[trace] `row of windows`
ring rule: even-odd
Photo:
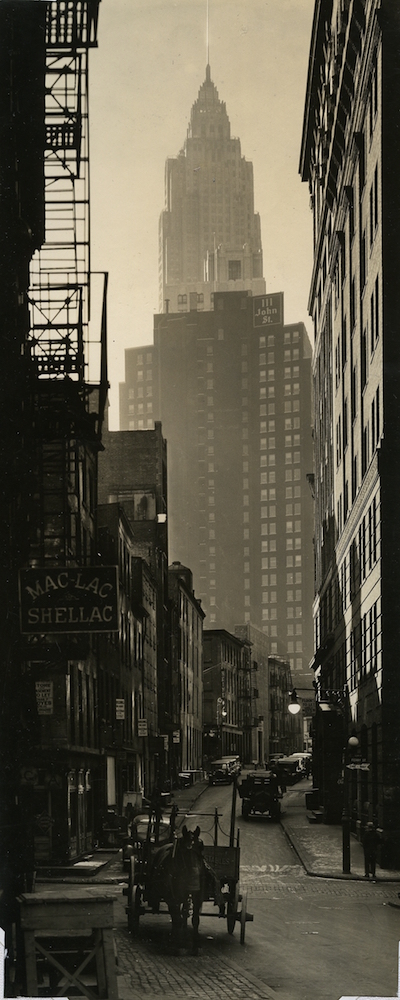
[[[142,366],[144,362],[143,361],[144,355],[140,353],[136,357],[136,362],[138,366]],[[152,361],[152,353],[147,353],[146,356],[146,363],[151,365]]]
[[[318,617],[316,621],[316,638],[317,648],[326,635],[331,632],[341,620],[344,612],[357,595],[361,584],[379,559],[380,529],[380,518],[377,494],[375,495],[359,526],[357,537],[353,539],[349,552],[342,562],[337,579],[330,585],[322,598]]]
[[[361,337],[361,391],[363,391],[367,382],[368,376],[368,353],[367,346],[369,340],[369,346],[370,358],[374,354],[380,334],[380,307],[379,276],[377,276],[374,285],[369,304],[369,332],[367,326],[363,331]],[[342,330],[341,334],[337,339],[335,347],[335,382],[336,390],[338,390],[341,381],[342,371],[346,364],[347,360],[347,329],[346,318],[344,317],[342,325]]]
[[[178,294],[178,307],[181,305],[186,305],[188,301],[188,297],[187,294]],[[196,296],[197,303],[204,303],[204,293],[190,293],[190,296]],[[151,361],[151,355],[149,356]]]
[[[139,386],[136,391],[137,398],[142,399],[144,395],[144,387]],[[135,388],[129,388],[128,396],[130,401],[131,400],[135,399]],[[151,397],[153,393],[153,388],[151,384],[146,387],[146,396]]]
[[[346,398],[343,407],[343,417],[339,414],[338,420],[336,424],[336,466],[339,467],[349,442],[348,413],[348,402]],[[371,441],[372,453],[378,445],[380,438],[380,392],[378,386],[373,400],[371,406]],[[364,429],[364,437],[365,459],[363,462],[363,473],[365,473],[368,462],[367,461],[369,450],[365,445],[369,444],[366,425]],[[356,412],[356,406],[353,402],[353,391],[352,393],[353,419],[355,418]],[[356,385],[357,373],[354,368],[352,384]]]
[[[137,414],[143,414],[145,408],[143,403],[138,403],[136,406],[136,410]],[[128,410],[129,414],[135,414],[135,404],[129,404]],[[146,403],[146,409],[147,413],[152,413],[152,403]]]
[[[128,429],[133,430],[154,429],[154,420],[149,419],[145,422],[142,418],[137,420],[128,420]]]
[[[351,630],[349,640],[350,680],[350,689],[355,690],[358,684],[368,673],[378,671],[381,643],[381,621],[377,601],[361,619],[360,623]]]
[[[287,635],[290,636],[294,635],[294,634],[298,635],[302,635],[302,624],[298,623],[295,625],[287,623]]]

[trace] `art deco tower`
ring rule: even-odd
[[[232,137],[225,103],[220,100],[207,64],[205,80],[193,105],[185,143],[177,157],[167,159],[165,173],[165,206],[160,218],[159,241],[159,312],[185,312],[190,309],[211,310],[214,291],[251,291],[254,295],[266,292],[263,272],[260,217],[254,210],[253,167],[241,154],[240,140]]]
[[[196,592],[207,615],[206,628],[233,630],[238,623],[257,626],[269,638],[271,655],[289,657],[296,688],[307,688],[313,636],[311,609],[313,594],[312,499],[306,477],[312,467],[310,345],[303,323],[284,325],[283,293],[265,293],[259,216],[254,212],[253,167],[241,156],[240,140],[231,138],[229,119],[206,67],[206,77],[192,110],[186,141],[180,154],[166,163],[166,205],[160,221],[160,313],[154,317],[154,343],[125,350],[125,382],[120,385],[120,427],[124,430],[152,430],[155,420],[161,421],[168,448],[170,557],[191,568]]]

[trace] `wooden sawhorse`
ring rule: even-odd
[[[90,1000],[118,1000],[115,962],[113,924],[113,902],[116,897],[100,893],[90,887],[83,889],[44,890],[39,893],[23,894],[19,897],[21,920],[21,929],[24,943],[27,996],[40,997],[41,989],[38,973],[38,960],[50,976],[50,983],[46,985],[46,994],[50,990],[53,996],[86,997]]]

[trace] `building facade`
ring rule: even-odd
[[[192,568],[196,588],[211,627],[234,629],[236,622],[251,622],[269,636],[271,653],[289,657],[298,687],[309,687],[308,668],[313,649],[311,607],[313,597],[312,498],[306,478],[312,467],[311,408],[311,347],[303,324],[283,325],[283,295],[252,297],[248,292],[215,292],[213,311],[156,315],[153,347],[126,350],[126,381],[121,390],[121,425],[132,429],[153,424],[154,419],[161,419],[169,448],[170,540],[172,555]]]
[[[102,801],[98,805],[98,821],[112,808],[122,817],[128,799],[134,805],[141,801],[141,795],[150,795],[158,776],[156,765],[159,751],[158,736],[157,673],[157,625],[156,621],[157,589],[149,567],[136,553],[134,528],[117,502],[98,506],[98,542],[99,554],[105,565],[118,566],[118,632],[99,636],[97,649],[98,671],[99,729],[106,771],[101,780]],[[146,737],[139,735],[139,720],[146,721]],[[101,842],[102,833],[101,824],[96,835]]]
[[[250,675],[251,711],[252,732],[251,761],[263,764],[268,757],[270,734],[269,676],[269,657],[270,641],[268,636],[260,629],[249,623],[241,625],[236,625],[233,632],[237,637],[247,641],[251,645]]]
[[[173,734],[171,778],[176,778],[176,765],[179,764],[179,770],[199,770],[202,766],[203,679],[203,623],[205,615],[193,592],[193,580],[191,570],[176,561],[168,570],[170,617],[170,674],[178,678],[178,708],[180,716],[179,727]]]
[[[161,424],[157,422],[153,430],[138,433],[104,431],[104,449],[99,457],[99,504],[119,504],[131,526],[134,541],[135,555],[148,565],[155,583],[157,595],[156,610],[157,640],[157,706],[158,724],[162,732],[173,732],[173,721],[170,717],[170,692],[168,656],[168,550],[167,451],[166,442],[162,435]]]
[[[251,679],[251,643],[246,639],[242,639],[223,629],[205,629],[203,635],[203,725],[204,729],[203,746],[205,762],[226,755],[237,754],[244,763],[252,763],[252,702]]]
[[[292,679],[290,665],[285,659],[271,655],[268,659],[269,724],[269,734],[268,757],[278,754],[288,754],[305,749],[302,730],[303,724],[303,713],[295,716],[291,715],[288,709],[292,687]]]
[[[398,715],[400,691],[397,658],[396,596],[399,590],[398,533],[394,499],[398,494],[399,460],[398,347],[399,285],[396,270],[400,225],[399,195],[395,164],[399,154],[400,99],[392,81],[398,71],[400,18],[398,5],[383,0],[326,0],[315,4],[300,165],[302,178],[309,186],[314,223],[314,261],[309,306],[314,321],[315,343],[313,360],[315,457],[315,667],[317,693],[316,742],[322,755],[336,753],[336,763],[329,768],[341,774],[348,736],[357,736],[363,769],[353,771],[351,806],[355,825],[374,819],[382,830],[382,855],[388,864],[398,855],[400,810]],[[326,786],[322,791],[328,811],[330,791]]]
[[[165,207],[160,217],[159,236],[159,312],[186,312],[191,309],[208,310],[212,307],[213,293],[217,290],[252,290],[255,295],[265,292],[263,273],[260,218],[254,211],[253,167],[241,154],[240,139],[231,137],[230,124],[225,105],[219,98],[207,65],[205,80],[192,107],[186,139],[179,155],[166,161],[165,176]]]
[[[13,894],[32,884],[32,871],[41,864],[69,861],[93,846],[95,802],[93,793],[99,769],[96,632],[115,627],[116,578],[112,568],[98,568],[96,526],[97,463],[107,386],[106,365],[88,368],[88,338],[90,273],[89,250],[88,66],[90,49],[97,44],[98,2],[67,6],[54,0],[48,3],[4,4],[1,9],[1,228],[3,244],[0,259],[1,338],[4,376],[2,399],[2,465],[5,480],[1,498],[2,612],[1,839],[2,926],[11,923]],[[106,330],[104,321],[96,333],[102,362],[106,355]],[[105,585],[109,596],[106,604],[98,592]]]

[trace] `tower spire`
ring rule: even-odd
[[[208,74],[209,76],[209,68],[210,70],[209,61],[209,0],[207,0],[206,23],[206,53],[207,63],[206,63]]]

